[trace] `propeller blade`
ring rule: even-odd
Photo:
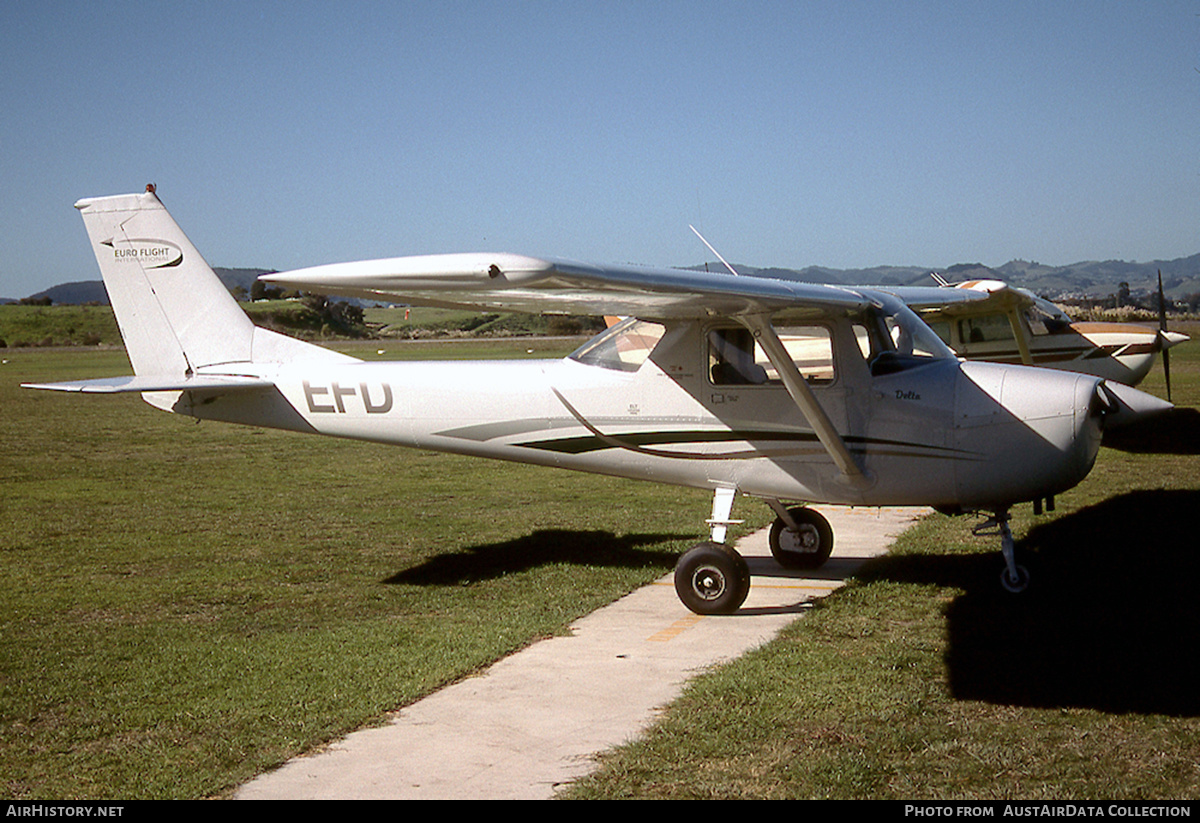
[[[1165,382],[1168,401],[1171,401],[1171,387],[1168,342],[1165,337],[1166,327],[1166,306],[1161,274],[1161,270],[1158,271],[1159,331],[1159,342],[1161,350]]]
[[[1170,370],[1169,361],[1170,357],[1168,349],[1164,348],[1162,351],[1163,367],[1166,386],[1166,390],[1168,402],[1172,401],[1171,391]]]

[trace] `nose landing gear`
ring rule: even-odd
[[[1001,584],[1005,590],[1014,593],[1023,593],[1027,588],[1031,579],[1027,568],[1015,562],[1015,543],[1009,526],[1010,514],[1008,509],[995,512],[986,522],[972,528],[972,533],[976,535],[986,535],[999,534],[1001,538],[1001,548],[1006,567],[1001,574]]]

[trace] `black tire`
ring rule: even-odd
[[[1008,592],[1014,594],[1020,594],[1026,591],[1030,582],[1030,575],[1027,569],[1021,565],[1015,565],[1016,576],[1011,576],[1007,567],[1002,570],[1001,577],[1001,582],[1004,589]]]
[[[776,518],[770,530],[769,543],[772,555],[781,566],[790,569],[816,569],[827,561],[833,549],[833,531],[827,520],[815,510],[805,507],[796,507],[788,510],[789,515],[797,525],[797,529],[789,528],[781,518]]]
[[[675,568],[674,583],[677,594],[685,606],[695,613],[703,615],[715,615],[730,614],[738,610],[748,595],[750,584],[749,570],[744,558],[728,546],[720,543],[706,542],[697,545],[682,555]]]

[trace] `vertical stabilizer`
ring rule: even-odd
[[[251,360],[256,329],[148,185],[146,193],[86,199],[77,202],[135,373],[144,376],[185,376],[207,366]]]

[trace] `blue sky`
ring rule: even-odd
[[[73,202],[82,197],[138,191],[149,181],[212,266],[290,268],[345,260],[452,251],[507,251],[603,261],[687,266],[711,258],[687,227],[694,223],[727,259],[754,266],[998,265],[1017,257],[1058,265],[1090,259],[1166,260],[1200,252],[1200,2],[921,2],[568,2],[63,2],[0,1],[0,296],[21,297],[56,283],[99,277]]]

